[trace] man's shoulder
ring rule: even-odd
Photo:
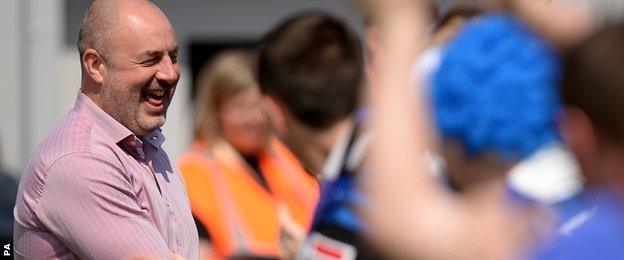
[[[44,189],[48,182],[53,165],[62,160],[66,161],[70,160],[77,165],[81,165],[76,159],[82,155],[89,155],[93,154],[93,144],[97,141],[93,137],[94,126],[92,121],[85,117],[80,115],[73,110],[70,111],[54,128],[36,149],[21,178],[20,185],[16,202],[16,222],[23,226],[32,229],[38,229],[42,228],[37,216],[38,204]]]
[[[78,153],[88,153],[93,151],[93,147],[100,141],[94,135],[94,122],[87,117],[75,112],[75,110],[71,110],[55,127],[42,142],[35,152],[31,163],[39,162],[48,167],[52,165],[57,160],[69,154]]]

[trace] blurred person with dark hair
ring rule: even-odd
[[[523,213],[532,213],[515,209],[506,196],[506,189],[501,178],[485,178],[472,182],[462,198],[446,194],[425,175],[412,173],[426,171],[422,161],[413,159],[414,155],[422,154],[427,142],[424,128],[419,123],[426,122],[426,98],[417,90],[415,108],[411,103],[407,81],[412,55],[421,55],[423,38],[421,34],[426,24],[426,9],[420,1],[371,1],[376,8],[384,38],[377,66],[382,69],[377,80],[371,83],[372,127],[373,133],[380,137],[373,142],[371,157],[372,173],[369,188],[374,205],[367,215],[373,229],[372,238],[389,252],[401,257],[433,259],[499,259],[518,258],[532,230]],[[508,167],[510,151],[516,150],[518,155],[530,153],[538,145],[553,140],[553,120],[557,114],[555,91],[546,87],[557,79],[548,45],[513,34],[527,29],[501,19],[489,30],[482,32],[484,39],[465,37],[463,44],[450,47],[457,57],[464,55],[468,58],[455,60],[456,64],[440,71],[439,77],[444,78],[447,90],[434,95],[434,107],[457,108],[441,114],[439,108],[436,116],[445,136],[464,139],[465,151],[446,153],[455,156],[455,161],[478,162],[471,167],[462,167],[464,172],[492,165],[495,173],[504,173]],[[545,7],[538,1],[509,1],[513,10],[538,32],[561,49],[569,48],[585,37],[594,26],[583,17],[573,17],[574,9]],[[524,95],[514,96],[515,91],[477,94],[472,92],[477,88],[496,86],[503,79],[514,80],[513,71],[526,62],[528,66],[538,65],[531,74],[518,76],[518,81],[534,82],[538,85],[528,86]],[[510,59],[518,61],[514,64],[475,53],[493,51],[502,54],[518,49],[514,39],[530,45],[527,50],[517,50],[525,53]],[[509,116],[510,110],[518,112],[523,119],[517,126],[524,124],[519,133],[497,133],[487,132],[505,126],[513,126],[516,122],[502,119]],[[495,109],[465,113],[472,106],[492,104],[503,107],[511,105],[510,109]],[[521,138],[527,125],[540,138]],[[498,76],[486,67],[499,64],[503,72]],[[538,105],[546,113],[533,114],[530,105]],[[473,155],[484,145],[495,145],[485,150],[482,155]],[[483,130],[482,119],[495,123]],[[505,85],[521,92],[525,91],[516,84]],[[547,53],[543,59],[534,54]],[[462,86],[464,81],[483,84],[469,84]],[[393,178],[387,178],[387,172],[394,173]],[[401,199],[406,196],[413,198],[408,201]],[[529,102],[517,102],[516,97]],[[567,10],[560,14],[554,10]],[[479,76],[481,69],[486,71]]]
[[[581,227],[569,236],[562,236],[555,240],[547,251],[540,255],[540,259],[624,259],[624,200],[621,195],[624,190],[624,178],[621,173],[624,168],[624,125],[619,117],[624,111],[624,91],[622,87],[624,83],[624,52],[622,48],[624,41],[624,25],[620,24],[604,28],[569,52],[565,60],[565,69],[563,74],[562,97],[565,107],[565,112],[561,121],[561,129],[563,138],[574,153],[585,176],[587,190],[576,200],[582,204],[595,206],[591,215]]]
[[[75,105],[36,150],[21,179],[15,210],[15,254],[18,259],[122,259],[137,257],[171,258],[180,256],[189,259],[198,259],[198,238],[182,176],[161,146],[165,140],[161,130],[179,78],[178,47],[174,31],[167,17],[158,7],[148,1],[134,0],[93,1],[85,12],[80,28],[78,43],[82,73],[82,81]]]
[[[535,218],[533,211],[518,207],[508,199],[504,174],[516,160],[532,152],[540,143],[546,143],[555,137],[554,120],[556,113],[556,66],[551,57],[552,50],[529,34],[515,20],[504,17],[493,17],[493,28],[485,29],[496,36],[488,36],[487,32],[477,37],[469,38],[460,32],[450,44],[463,37],[465,45],[451,47],[457,55],[466,52],[469,60],[443,58],[439,74],[449,80],[442,90],[435,87],[428,91],[414,91],[410,83],[413,61],[422,54],[427,40],[423,33],[429,24],[427,2],[406,0],[384,1],[364,1],[373,6],[382,36],[380,50],[374,65],[380,71],[370,86],[369,100],[372,109],[370,127],[375,137],[368,160],[371,170],[364,187],[372,199],[365,215],[370,228],[370,238],[388,254],[397,258],[438,259],[512,259],[518,257],[536,229],[528,224]],[[450,171],[466,173],[478,178],[466,182],[461,196],[450,192],[429,174],[423,156],[428,148],[429,109],[436,114],[437,129],[442,129]],[[519,114],[527,119],[514,126],[513,112],[494,108],[476,109],[481,105],[496,105],[495,100],[499,100],[501,106],[507,105],[505,95],[519,98],[510,104],[512,110],[522,112],[526,99],[546,114],[531,121],[531,113]],[[487,69],[471,80],[472,73],[506,60],[481,57],[491,49],[507,54],[512,61],[498,73],[489,74]],[[543,68],[530,75],[518,73],[524,61],[540,63]],[[530,138],[537,136],[538,140],[525,142],[505,141],[523,137],[514,135],[516,126],[523,131],[529,126]],[[494,128],[507,127],[508,132],[501,138],[494,135],[492,140],[484,141],[491,136],[482,128],[491,128],[489,121],[494,121]],[[513,50],[517,43],[520,47],[525,40],[529,40],[527,52],[513,56]],[[523,81],[539,83],[532,91],[525,91]],[[485,93],[479,93],[479,88],[493,88]],[[512,37],[508,43],[498,37]],[[497,90],[502,86],[510,86],[504,90]],[[491,45],[487,45],[485,39],[490,39]],[[429,100],[429,92],[435,99]]]
[[[285,21],[265,36],[258,58],[258,76],[261,89],[265,96],[265,105],[281,137],[308,170],[318,175],[321,180],[321,198],[317,207],[313,226],[298,257],[305,259],[369,259],[378,257],[371,246],[365,241],[362,233],[366,230],[357,212],[363,200],[356,186],[361,179],[359,175],[362,171],[362,161],[367,152],[368,137],[362,129],[362,115],[357,112],[363,81],[363,60],[360,42],[356,34],[343,22],[326,14],[310,12],[297,15]]]
[[[463,141],[480,142],[484,145],[498,146],[498,152],[510,148],[501,148],[502,136],[507,136],[505,142],[514,142],[519,146],[526,146],[533,141],[532,152],[514,156],[507,170],[501,172],[501,177],[506,176],[507,186],[516,198],[545,207],[557,215],[558,232],[569,233],[576,227],[568,221],[574,222],[575,216],[584,214],[587,209],[571,206],[570,199],[582,190],[582,176],[572,155],[558,137],[553,136],[558,104],[554,94],[559,76],[557,51],[546,41],[541,39],[524,21],[507,22],[489,17],[484,21],[480,18],[466,23],[470,28],[462,29],[460,34],[449,43],[440,47],[439,61],[433,67],[442,67],[432,76],[420,76],[433,82],[419,85],[432,89],[434,100],[442,110],[454,108],[453,112],[446,111],[443,115],[432,113],[440,118],[446,118],[441,123],[443,134],[449,136],[462,134]],[[495,6],[494,1],[475,1],[477,5],[464,1],[453,1],[451,7],[469,6],[468,10],[480,6],[481,11],[506,9]],[[459,167],[460,171],[450,170],[450,185],[461,190],[461,184],[482,174],[460,174],[463,167]],[[527,13],[526,7],[518,6],[508,11]],[[497,127],[483,127],[483,123],[499,120]],[[502,95],[495,90],[519,93],[513,96]],[[540,116],[543,123],[549,120],[551,124],[539,126],[536,115]],[[542,8],[557,10],[546,4],[536,2]],[[423,53],[423,59],[431,59],[431,51]],[[529,95],[543,97],[537,104]],[[514,102],[524,102],[525,106],[515,107]],[[471,120],[461,119],[472,113]],[[531,66],[520,65],[532,60]],[[483,101],[470,103],[471,99],[478,99]],[[536,133],[539,138],[527,136]],[[496,33],[497,37],[486,38]],[[478,131],[481,137],[475,137]],[[457,12],[449,9],[449,13]],[[487,47],[479,48],[480,44]]]
[[[307,173],[284,145],[274,137],[267,118],[261,106],[261,94],[255,79],[250,55],[243,51],[227,51],[220,54],[200,71],[198,82],[198,96],[196,100],[194,135],[196,139],[190,150],[179,159],[178,164],[185,178],[192,211],[198,225],[202,258],[211,259],[240,258],[291,259],[294,255],[300,242],[311,224],[315,206],[318,200],[318,184],[315,178]]]
[[[516,210],[513,203],[528,200],[507,184],[507,175],[513,167],[539,150],[559,142],[555,123],[561,110],[557,90],[560,67],[557,51],[513,16],[501,13],[484,15],[467,22],[454,38],[442,48],[440,65],[431,77],[429,108],[440,139],[440,153],[445,161],[450,185],[462,195],[467,195],[489,183],[499,183],[507,191],[497,195],[509,201],[510,211]],[[555,229],[544,220],[543,229],[535,231],[550,233]]]
[[[622,129],[619,125],[621,120],[617,118],[620,103],[622,79],[620,75],[623,67],[621,46],[624,41],[624,28],[621,24],[609,25],[595,33],[598,17],[589,16],[586,10],[574,5],[560,5],[546,6],[533,1],[508,0],[504,2],[538,32],[557,46],[565,54],[561,93],[563,104],[565,108],[559,120],[559,128],[566,145],[575,155],[585,179],[585,191],[567,202],[573,208],[589,209],[575,216],[562,226],[558,235],[541,254],[537,254],[537,259],[622,259],[624,255],[623,217],[622,180],[620,172],[622,159],[621,144]],[[565,231],[575,227],[574,233]]]

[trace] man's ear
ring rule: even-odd
[[[285,135],[288,133],[288,129],[286,121],[286,114],[287,112],[284,105],[278,100],[274,97],[270,95],[263,95],[262,102],[264,108],[266,112],[271,124],[275,131],[277,136],[280,137]]]
[[[593,159],[598,153],[599,142],[598,137],[598,132],[590,119],[584,111],[576,107],[570,106],[564,108],[564,112],[558,121],[558,127],[564,142],[576,157],[580,165],[583,169],[592,168],[591,164],[594,160]]]
[[[106,67],[103,59],[100,55],[95,49],[89,48],[84,53],[82,57],[82,62],[84,69],[86,73],[94,82],[98,84],[102,84],[104,77],[106,73]]]

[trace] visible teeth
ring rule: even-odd
[[[146,93],[150,95],[154,95],[155,96],[160,97],[164,96],[165,91],[163,90],[148,90]]]

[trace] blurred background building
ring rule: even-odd
[[[82,13],[89,4],[90,0],[1,0],[0,5],[0,48],[5,56],[0,61],[0,156],[0,161],[16,178],[20,175],[36,147],[73,105],[80,83],[80,69],[78,52],[75,46]],[[153,2],[159,6],[169,18],[175,28],[180,48],[181,77],[175,99],[169,111],[167,123],[164,128],[167,139],[164,145],[172,158],[176,158],[189,146],[191,135],[191,107],[194,77],[204,61],[220,50],[229,47],[253,47],[263,33],[287,16],[299,10],[316,9],[325,10],[344,18],[353,26],[361,31],[357,15],[352,11],[348,0],[193,0],[174,1],[158,0]]]

